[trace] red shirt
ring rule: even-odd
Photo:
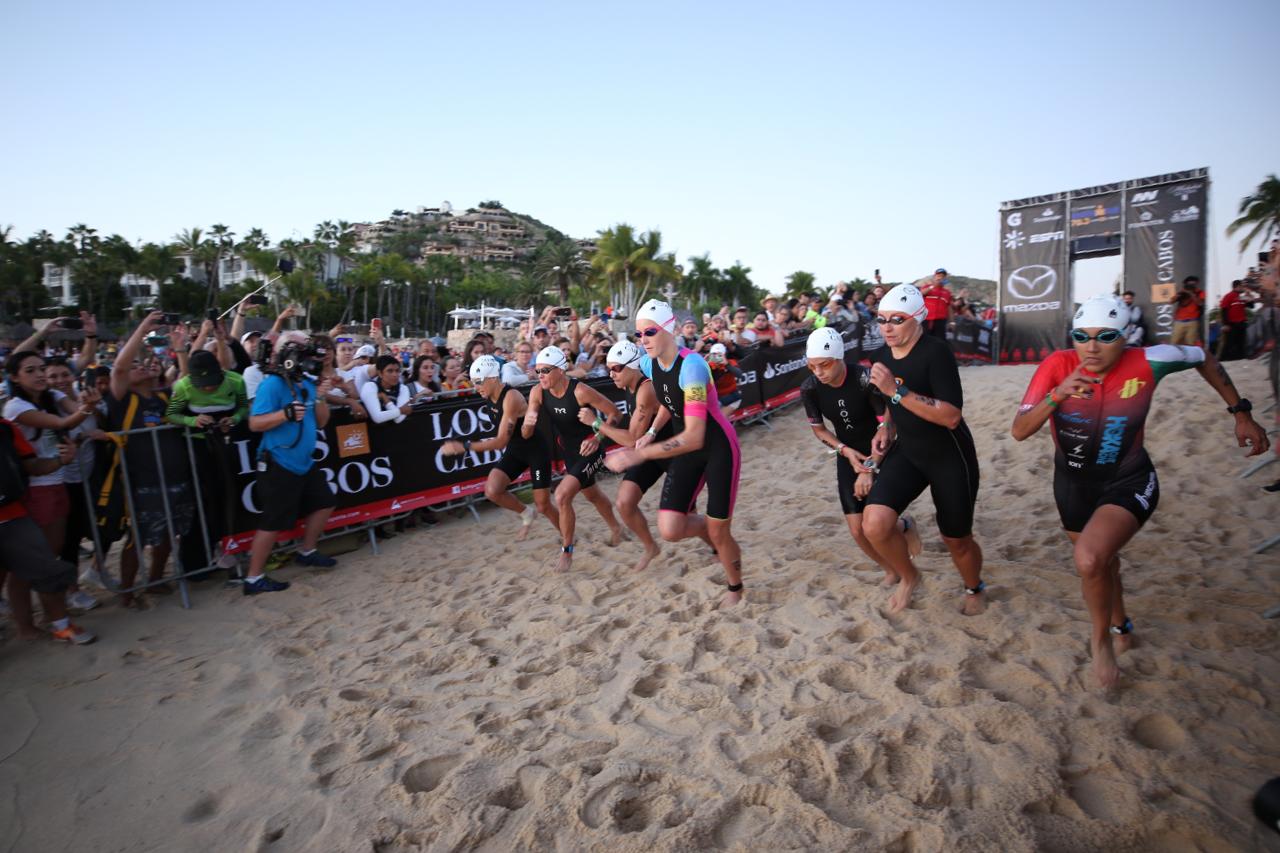
[[[927,312],[926,321],[944,320],[948,319],[953,297],[952,293],[943,285],[935,285],[923,294]]]
[[[16,424],[0,417],[0,423],[7,425],[10,429],[13,437],[14,449],[19,459],[35,458],[35,451]],[[27,511],[21,501],[16,501],[0,509],[0,523],[10,521],[27,515]]]
[[[1231,290],[1224,295],[1220,303],[1224,322],[1231,325],[1243,324],[1246,320],[1246,313],[1244,305],[1236,291]]]

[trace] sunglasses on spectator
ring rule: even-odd
[[[896,315],[890,318],[878,314],[875,318],[876,324],[883,325],[889,324],[899,326],[911,319],[908,315]]]
[[[335,339],[335,343],[354,343],[354,339],[350,337],[339,337]]]
[[[1114,343],[1120,339],[1122,335],[1120,331],[1112,329],[1106,329],[1093,336],[1088,335],[1084,330],[1072,330],[1071,337],[1074,342],[1083,344],[1096,339],[1099,343],[1106,344]]]
[[[538,375],[547,375],[551,374],[553,370],[558,369],[553,367],[543,367],[541,368],[536,368],[534,372]]]

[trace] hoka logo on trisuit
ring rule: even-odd
[[[1129,399],[1136,395],[1146,383],[1135,378],[1130,378],[1123,385],[1119,396],[1123,399]]]
[[[1128,418],[1121,416],[1109,416],[1106,420],[1096,464],[1110,464],[1116,461],[1120,453],[1124,431]]]

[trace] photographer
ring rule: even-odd
[[[249,429],[264,434],[258,448],[256,500],[261,512],[259,527],[252,542],[250,569],[242,587],[244,596],[287,589],[290,584],[265,577],[263,571],[279,533],[291,529],[300,515],[305,517],[304,541],[295,558],[301,564],[319,567],[335,567],[336,561],[315,551],[316,543],[337,502],[321,471],[313,466],[317,431],[329,423],[329,409],[324,397],[332,389],[326,379],[317,386],[307,375],[319,375],[323,368],[323,356],[317,353],[300,333],[283,334],[270,373],[264,380],[253,403]]]
[[[60,317],[54,319],[17,346],[11,351],[16,352],[30,351],[41,352],[44,339],[48,333],[59,331],[84,331],[84,342],[79,355],[70,362],[72,372],[77,375],[87,367],[97,362],[98,335],[95,316],[85,311],[81,311],[78,318]]]
[[[1171,344],[1193,346],[1198,345],[1201,335],[1201,320],[1203,311],[1204,293],[1199,287],[1200,279],[1196,276],[1187,276],[1183,282],[1183,286],[1169,302],[1175,306],[1173,330]]]
[[[243,377],[233,371],[224,371],[213,353],[201,350],[190,355],[187,374],[174,385],[165,416],[166,422],[186,427],[192,431],[192,448],[204,503],[209,547],[216,549],[231,524],[230,490],[224,480],[224,472],[233,468],[233,455],[228,433],[248,416],[248,404]],[[204,536],[193,530],[191,535],[184,536],[180,544],[180,559],[185,571],[192,571],[207,564]],[[235,565],[234,558],[224,554],[218,558],[218,568],[229,569]]]

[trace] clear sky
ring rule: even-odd
[[[1280,166],[1280,105],[1275,62],[1280,5],[1276,0],[964,3],[734,3],[324,2],[118,3],[9,0],[0,7],[0,70],[7,85],[0,131],[0,219],[21,239],[43,227],[59,235],[78,221],[135,240],[165,240],[180,229],[223,222],[239,233],[258,225],[274,239],[307,234],[322,219],[372,220],[400,207],[497,200],[579,237],[620,222],[660,231],[680,260],[708,251],[720,267],[740,260],[771,290],[793,269],[811,270],[822,285],[881,269],[889,280],[920,276],[943,264],[956,273],[996,278],[999,201],[1202,166],[1212,170],[1210,283],[1238,276],[1249,264],[1221,234],[1242,197]]]

